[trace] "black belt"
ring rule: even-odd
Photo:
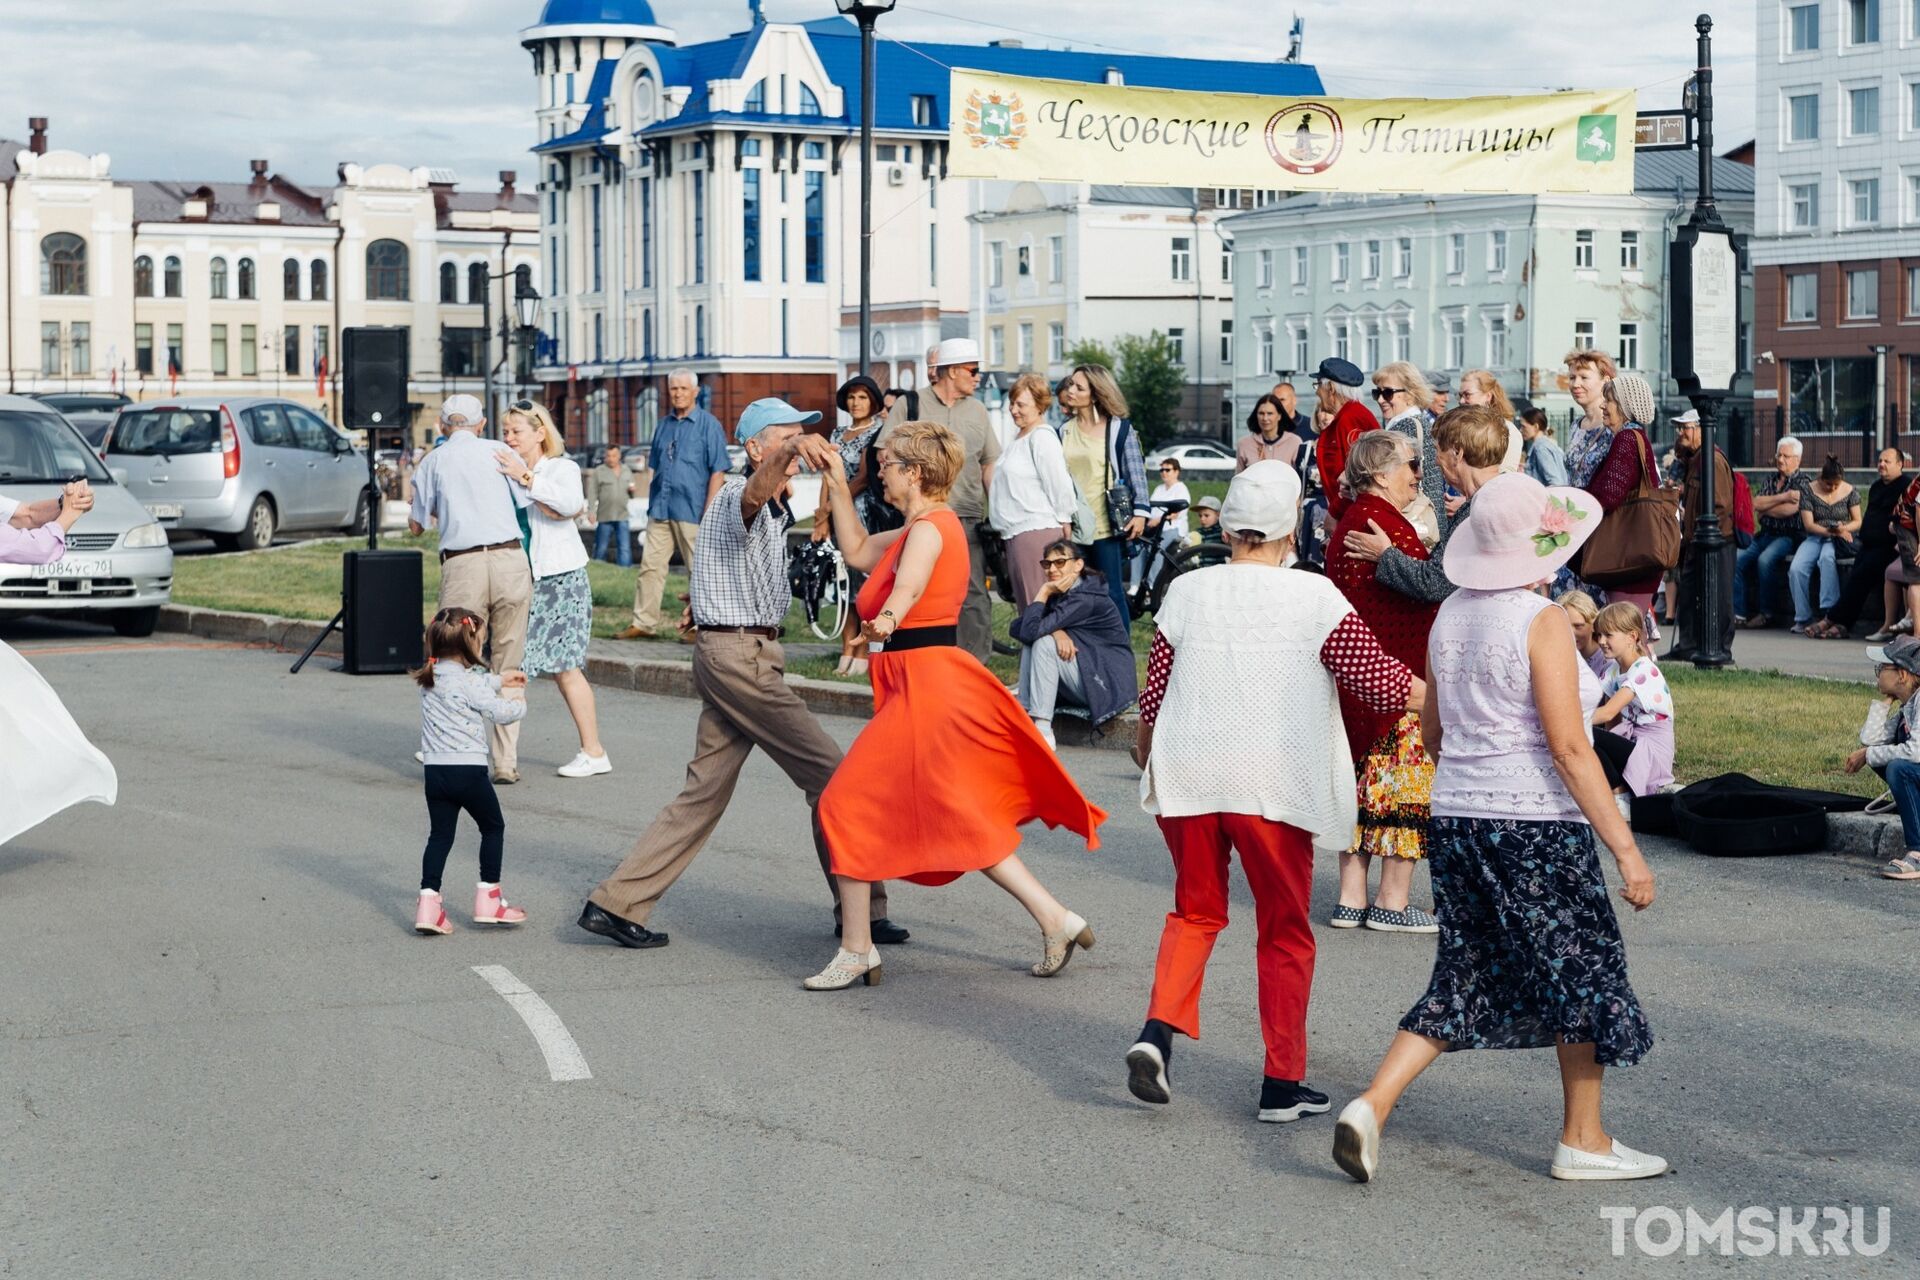
[[[783,630],[778,627],[755,626],[715,625],[696,624],[696,631],[706,633],[743,634],[753,635],[775,640],[782,639]]]
[[[935,647],[952,647],[957,645],[957,625],[927,626],[902,629],[895,632],[884,641],[884,652],[893,653]]]
[[[443,563],[449,559],[475,553],[509,549],[519,549],[523,545],[519,539],[486,545],[470,547],[448,551],[444,550],[440,552],[440,561]]]

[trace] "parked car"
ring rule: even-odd
[[[1230,479],[1234,472],[1237,455],[1214,441],[1167,444],[1146,457],[1147,470],[1153,474],[1161,461],[1171,457],[1181,464],[1183,478]]]
[[[133,405],[122,412],[109,441],[108,466],[124,471],[126,488],[169,530],[209,534],[224,549],[257,549],[270,545],[277,531],[364,533],[371,504],[366,456],[349,438],[306,407],[284,399],[197,397]]]
[[[96,451],[103,450],[108,432],[122,408],[133,403],[129,396],[119,393],[34,392],[31,397],[55,409],[73,425]]]
[[[115,479],[79,432],[41,400],[0,394],[0,495],[24,505],[59,496],[66,482],[85,475],[95,490],[95,506],[69,531],[66,556],[50,565],[0,565],[0,613],[81,612],[103,616],[122,635],[146,636],[155,630],[160,607],[169,601],[174,561],[165,529]]]

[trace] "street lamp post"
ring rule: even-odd
[[[861,33],[861,147],[860,166],[861,182],[859,347],[855,364],[855,373],[865,373],[870,356],[872,332],[871,289],[872,187],[873,175],[873,121],[875,109],[875,24],[880,16],[893,10],[896,0],[835,0],[839,13],[856,19]]]
[[[494,402],[494,365],[491,349],[492,332],[491,283],[510,279],[521,280],[520,272],[516,269],[488,275],[488,287],[482,292],[483,314],[483,331],[488,337],[483,355],[484,377],[484,403],[489,433],[497,438],[498,432]],[[514,300],[522,330],[530,328],[537,322],[541,294],[523,281],[516,290]],[[511,359],[510,314],[502,314],[500,334],[504,359]]]

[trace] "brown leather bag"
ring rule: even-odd
[[[1642,465],[1640,487],[1605,516],[1584,547],[1578,577],[1597,586],[1620,588],[1642,583],[1675,567],[1682,553],[1683,540],[1679,517],[1679,491],[1658,487],[1651,450],[1644,433],[1636,430],[1636,441]]]

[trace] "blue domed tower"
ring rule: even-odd
[[[602,59],[618,59],[633,43],[677,44],[675,31],[660,24],[647,0],[547,0],[537,24],[522,31],[522,43],[532,56],[537,83],[537,140],[542,141],[574,131],[592,104],[585,101],[595,68]]]

